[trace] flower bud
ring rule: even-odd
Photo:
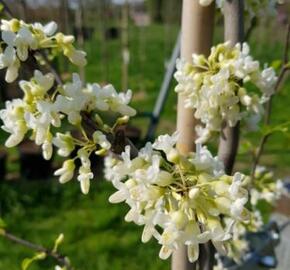
[[[181,229],[185,227],[188,222],[188,218],[186,214],[185,215],[184,211],[180,210],[178,211],[176,211],[172,213],[171,214],[172,221],[174,222],[178,229]]]
[[[194,200],[195,199],[197,198],[199,191],[199,189],[197,188],[192,188],[189,192],[189,198]]]
[[[178,150],[174,148],[172,148],[169,152],[168,154],[167,152],[167,157],[168,161],[169,161],[176,164],[177,163],[179,162],[180,156]]]
[[[169,185],[173,182],[173,178],[171,174],[165,171],[160,171],[157,178],[156,183],[158,185],[164,187]]]

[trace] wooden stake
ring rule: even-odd
[[[129,21],[128,23],[129,17],[129,5],[128,0],[126,0],[122,7],[122,19],[121,17],[122,23],[121,41],[122,45],[122,91],[126,91],[128,88],[128,71],[130,59],[129,42]]]
[[[190,62],[193,53],[208,55],[212,45],[214,18],[214,5],[207,7],[202,7],[197,0],[183,0],[182,17],[181,50],[181,57]],[[180,94],[178,97],[177,124],[177,130],[179,133],[179,140],[177,144],[177,148],[182,154],[186,154],[189,152],[194,150],[195,130],[196,121],[194,118],[194,114],[193,110],[184,108],[184,99]],[[185,270],[194,269],[194,264],[189,263],[187,256],[187,250],[185,246],[173,253],[172,258],[172,270]]]
[[[83,34],[84,28],[84,21],[83,23],[84,15],[84,9],[83,5],[82,0],[78,0],[78,7],[75,12],[75,24],[77,31],[77,41],[79,49],[84,49],[84,32]],[[83,66],[81,67],[79,67],[79,71],[80,77],[82,81],[85,81],[85,67]]]

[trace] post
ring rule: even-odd
[[[128,22],[129,18],[129,5],[128,0],[125,0],[125,3],[123,4],[121,14],[122,12],[122,19],[121,17],[122,23],[121,41],[122,45],[122,91],[126,91],[128,88],[128,71],[130,59],[129,42],[129,26]]]
[[[229,41],[231,44],[233,46],[240,42],[242,44],[244,37],[244,32],[243,13],[244,11],[243,0],[226,0],[224,7],[224,26],[225,30],[224,35],[225,41]],[[234,127],[230,127],[226,125],[222,128],[222,132],[220,138],[218,156],[225,166],[225,170],[227,174],[231,174],[233,169],[234,164],[238,148],[239,140],[239,123]]]
[[[78,7],[75,12],[75,24],[77,32],[77,43],[79,47],[79,48],[83,49],[84,47],[84,26],[85,26],[83,21],[84,19],[84,7],[82,1],[83,0],[78,0]],[[83,66],[81,67],[79,67],[79,71],[80,77],[82,81],[85,81],[85,67]]]
[[[181,57],[190,62],[193,53],[208,55],[212,44],[214,20],[214,4],[207,7],[202,7],[197,0],[183,0],[181,34]],[[195,130],[196,121],[194,118],[194,113],[192,109],[186,109],[184,105],[184,99],[180,94],[178,97],[177,122],[177,130],[179,133],[179,139],[177,145],[178,150],[183,154],[187,154],[189,152],[194,150]],[[172,270],[190,270],[194,269],[194,264],[189,263],[187,256],[187,250],[185,246],[173,253],[172,258]]]

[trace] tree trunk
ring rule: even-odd
[[[207,7],[203,7],[195,0],[183,0],[182,19],[181,42],[181,58],[182,58],[188,61],[192,61],[192,54],[195,53],[208,55],[212,44],[214,20],[214,5]],[[184,103],[184,99],[180,94],[178,97],[177,126],[177,130],[179,133],[179,139],[177,145],[178,150],[183,154],[186,154],[194,150],[195,130],[196,121],[194,118],[194,113],[192,109],[185,108]],[[187,250],[185,246],[173,253],[172,258],[172,270],[190,270],[194,269],[195,265],[190,263],[187,258]]]
[[[238,43],[243,41],[244,36],[243,17],[244,8],[243,7],[243,0],[229,0],[225,2],[224,13],[225,41],[229,41],[233,47]],[[219,146],[218,155],[220,159],[224,164],[226,173],[231,175],[233,168],[238,148],[239,140],[239,123],[234,127],[230,127],[226,125],[222,128],[222,132],[220,138]]]

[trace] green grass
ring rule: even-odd
[[[14,182],[0,183],[0,216],[4,218],[8,225],[9,230],[18,236],[50,248],[60,232],[65,234],[65,241],[61,248],[61,252],[69,256],[76,269],[87,270],[116,270],[169,269],[169,261],[161,261],[158,257],[159,247],[155,240],[143,245],[140,240],[143,229],[133,224],[124,223],[123,217],[128,209],[123,205],[112,205],[108,203],[108,196],[115,191],[109,183],[102,181],[94,181],[89,196],[82,196],[77,181],[69,183],[63,186],[54,181],[30,182],[22,180]],[[135,96],[133,104],[139,112],[152,111],[165,71],[164,64],[170,55],[179,27],[172,25],[169,32],[164,25],[152,25],[141,30],[132,26],[130,30],[130,45],[131,59],[129,69],[129,85]],[[120,40],[113,40],[102,44],[100,33],[96,32],[92,40],[85,43],[85,48],[88,53],[89,64],[86,68],[86,77],[89,82],[113,83],[117,89],[121,89],[121,61]],[[262,161],[274,168],[279,176],[286,176],[289,172],[290,156],[289,137],[281,134],[275,134],[269,141],[266,150],[267,154]],[[281,57],[282,44],[281,39],[270,40],[269,33],[264,30],[254,32],[251,44],[253,57],[260,59],[262,63],[269,62]],[[8,241],[0,238],[0,270],[13,270],[20,269],[20,263],[26,256],[32,256],[33,252]],[[290,109],[289,79],[275,100],[273,119],[274,124],[289,120]],[[162,115],[158,133],[173,131],[175,127],[176,113],[176,96],[172,85],[169,97]],[[238,166],[249,171],[250,155],[246,152],[238,157]],[[17,150],[12,150],[9,165],[10,173],[18,169]],[[31,269],[53,269],[53,261],[47,260],[43,262],[34,264]],[[132,122],[145,132],[148,124],[147,119],[138,118]],[[257,134],[252,134],[249,139],[254,146],[258,140]],[[245,142],[245,132],[242,132],[242,143]],[[216,35],[216,40],[220,40],[220,35]],[[0,139],[3,143],[3,132]]]
[[[60,251],[68,256],[76,269],[99,269],[103,270],[110,269],[167,269],[169,264],[158,259],[159,248],[155,240],[143,245],[140,240],[142,229],[132,224],[126,223],[123,219],[128,208],[123,205],[109,205],[108,196],[115,191],[109,182],[95,180],[89,195],[85,196],[80,193],[78,183],[72,182],[63,187],[55,181],[42,182],[41,186],[38,182],[5,183],[0,185],[2,215],[7,223],[9,230],[18,236],[47,247],[52,247],[54,241],[60,233],[64,233],[65,239]],[[0,269],[7,269],[12,270],[20,269],[20,263],[26,256],[32,256],[33,252],[27,249],[9,242],[8,240],[0,239]],[[53,269],[53,260],[48,260],[41,263],[37,263],[30,269]]]

